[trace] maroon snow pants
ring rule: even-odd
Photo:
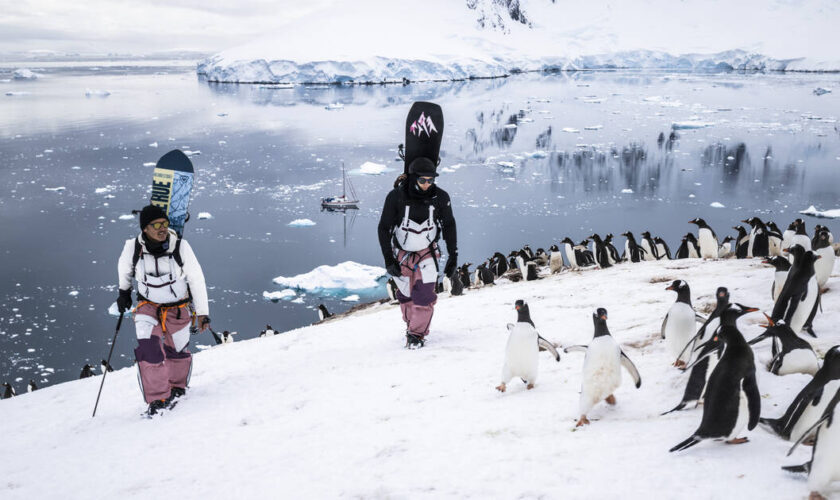
[[[435,291],[438,271],[437,264],[439,253],[435,247],[417,252],[407,252],[402,250],[398,252],[397,258],[401,268],[402,276],[394,278],[398,289],[397,296],[408,332],[423,337],[427,336],[437,298]]]

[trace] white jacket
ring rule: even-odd
[[[168,248],[166,253],[157,258],[148,253],[141,233],[138,237],[127,240],[118,263],[119,283],[119,290],[129,290],[132,286],[132,278],[136,279],[138,286],[138,293],[147,299],[157,303],[169,303],[184,300],[192,293],[192,301],[197,315],[209,315],[208,299],[204,276],[199,263],[189,243],[182,239],[178,250],[184,267],[179,267],[172,255],[179,236],[170,228],[169,233]],[[131,269],[136,240],[141,244],[142,252],[133,273]]]

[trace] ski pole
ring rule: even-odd
[[[124,312],[121,312],[118,320],[114,336],[112,341],[107,360],[106,366],[110,366],[110,360],[112,355],[119,330],[124,316]],[[92,418],[95,417],[96,412],[107,372],[107,369],[103,373],[103,377],[100,386],[95,405],[93,412]]]

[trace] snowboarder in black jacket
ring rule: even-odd
[[[386,197],[378,227],[378,235],[386,269],[393,277],[398,289],[397,296],[407,328],[406,335],[406,348],[422,347],[429,329],[437,296],[435,292],[438,277],[440,254],[438,242],[442,236],[449,254],[444,271],[445,276],[452,276],[457,265],[457,246],[456,225],[448,193],[435,184],[443,123],[442,109],[437,104],[417,102],[412,107],[407,118],[405,168],[395,187]]]

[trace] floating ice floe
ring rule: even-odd
[[[672,125],[672,129],[676,130],[695,129],[705,128],[710,127],[715,124],[711,122],[706,122],[698,120],[685,120],[687,121],[673,122]]]
[[[828,88],[818,87],[813,90],[813,94],[819,96],[832,92],[832,89]]]
[[[317,224],[313,221],[305,218],[306,219],[297,219],[292,221],[287,224],[290,227],[307,227],[316,225]]]
[[[131,214],[123,214],[118,217],[119,220],[133,220],[137,217],[135,215]]]
[[[357,302],[360,300],[360,296],[356,294],[354,294],[346,297],[342,299],[342,301],[349,302]]]
[[[632,194],[635,192],[631,189],[627,188],[623,189],[622,189],[621,193],[626,194]]]
[[[712,202],[710,205],[710,207],[715,208],[725,208],[725,207],[722,203],[718,202]]]
[[[51,191],[56,192],[65,190],[67,188],[64,186],[57,186],[59,187],[49,188],[45,188],[46,191]]]
[[[156,142],[152,142],[154,143],[150,143],[148,146],[153,148],[157,148],[158,147],[158,143]]]
[[[22,68],[14,71],[12,78],[15,80],[33,80],[44,77],[43,75],[32,71],[30,69]]]
[[[580,131],[580,130],[575,128],[569,127],[565,127],[561,129],[563,132],[572,133],[579,133]]]
[[[30,92],[22,91],[9,91],[4,94],[7,96],[15,97],[16,96],[23,96],[30,95]]]
[[[533,159],[540,159],[545,158],[549,155],[544,151],[540,150],[529,153],[524,153],[525,157]]]
[[[199,150],[194,151],[188,150],[184,150],[183,152],[187,157],[192,156],[201,155],[201,151]]]
[[[144,162],[143,165],[145,167],[152,167],[156,166],[156,163],[154,162]]]
[[[110,96],[111,94],[110,92],[106,90],[92,89],[86,89],[85,92],[86,97],[90,98],[91,97],[100,97],[104,98]]]
[[[198,218],[199,220],[208,219],[212,218],[212,217],[211,213],[207,212],[201,212],[198,214]]]
[[[283,290],[270,292],[266,291],[263,292],[263,298],[275,302],[281,300],[290,300],[297,295],[294,290],[288,288]]]
[[[603,128],[603,125],[593,125],[591,126],[585,126],[584,129],[587,130],[599,130]]]
[[[350,173],[355,173],[359,175],[380,175],[386,172],[391,171],[386,165],[374,163],[375,162],[366,161],[355,171]]]
[[[512,169],[516,167],[516,164],[512,162],[506,161],[498,161],[496,164],[505,169]]]
[[[337,102],[335,103],[331,103],[326,106],[325,107],[326,110],[340,110],[344,108],[344,104]]]
[[[517,125],[515,124],[507,124],[503,127],[506,129],[516,129],[517,127]]]
[[[819,218],[840,218],[840,209],[837,209],[822,211],[817,210],[815,206],[811,205],[810,207],[805,210],[800,211],[799,213]]]
[[[73,290],[68,293],[69,296],[73,296],[74,297],[79,295],[79,291],[75,290]]]
[[[105,186],[107,187],[96,188],[95,191],[96,194],[102,194],[107,193],[113,189],[113,186]]]
[[[281,276],[274,278],[273,283],[287,288],[304,290],[315,293],[325,291],[355,290],[353,291],[378,288],[383,282],[386,276],[385,269],[378,267],[361,264],[353,261],[345,261],[334,266],[324,265],[318,267],[309,272],[291,277],[285,277]]]

